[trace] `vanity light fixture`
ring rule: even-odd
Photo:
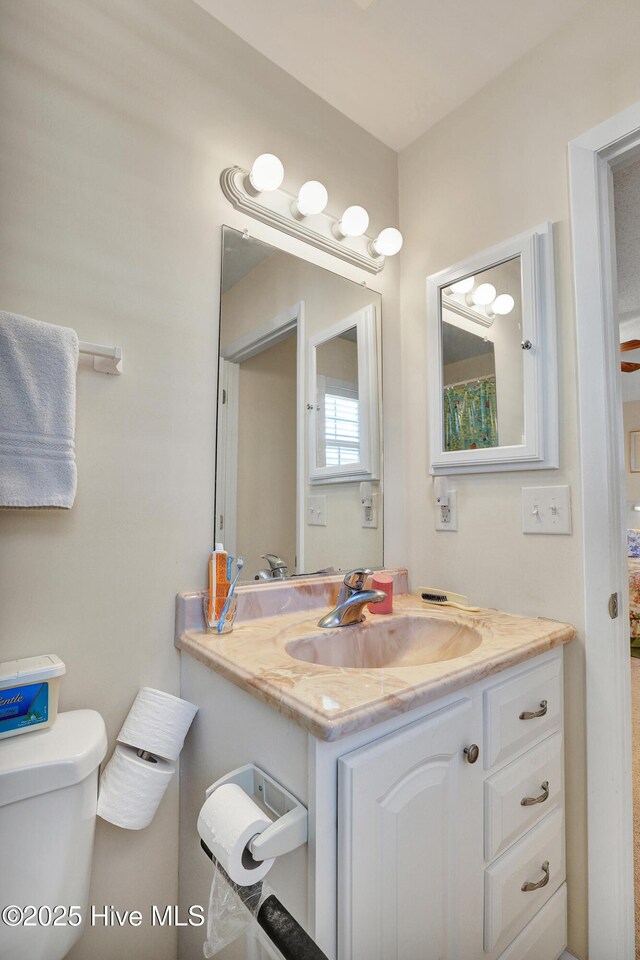
[[[505,316],[512,312],[515,306],[515,299],[509,294],[498,294],[494,285],[490,283],[484,283],[475,288],[475,276],[470,276],[452,284],[443,290],[443,303],[450,309],[469,319],[479,322],[486,326],[490,326],[497,316]],[[477,307],[484,307],[484,312],[478,312]],[[461,300],[456,300],[455,295],[460,296]]]
[[[510,294],[499,294],[492,303],[485,305],[485,308],[488,316],[493,318],[496,316],[505,316],[511,313],[515,305],[515,300]]]
[[[300,189],[297,198],[291,203],[291,212],[296,219],[302,219],[305,217],[319,214],[323,212],[326,207],[328,200],[328,193],[324,185],[320,181],[311,180],[304,183]]]
[[[369,223],[369,216],[366,210],[362,206],[354,205],[345,209],[340,220],[335,223],[333,231],[335,236],[340,240],[350,237],[359,237],[366,233]]]
[[[463,295],[461,300],[454,295],[445,291],[451,290],[451,286],[442,290],[442,307],[447,309],[458,315],[474,323],[488,328],[493,324],[495,317],[487,315],[484,309],[478,308],[474,305],[469,308]]]
[[[355,205],[346,208],[339,219],[325,211],[328,199],[326,187],[317,180],[305,181],[295,196],[283,189],[284,168],[281,161],[273,154],[261,154],[254,161],[250,171],[240,166],[232,166],[223,170],[220,177],[221,188],[225,196],[236,209],[252,218],[373,274],[378,274],[384,268],[385,258],[398,252],[402,245],[402,235],[395,227],[388,227],[382,230],[375,239],[366,235],[370,217],[363,207]]]
[[[475,284],[475,276],[470,276],[451,285],[449,289],[451,293],[466,294],[472,290]]]
[[[273,154],[266,153],[258,156],[254,162],[245,184],[249,192],[256,196],[262,192],[277,190],[282,184],[284,177],[284,167],[279,158]]]
[[[400,231],[393,227],[388,227],[383,229],[375,240],[369,243],[369,251],[373,257],[388,256],[394,256],[399,252],[403,244],[403,237]]]
[[[465,298],[468,306],[486,306],[492,303],[496,299],[497,293],[496,288],[490,283],[481,283],[472,293],[468,293]]]

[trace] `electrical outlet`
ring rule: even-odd
[[[456,532],[458,528],[457,493],[455,490],[449,490],[448,495],[448,506],[442,506],[436,505],[436,512],[435,529],[439,531],[447,531]]]
[[[361,526],[364,528],[372,528],[377,529],[378,525],[378,494],[373,494],[370,498],[372,504],[368,505],[361,502]]]
[[[309,496],[307,499],[307,521],[308,525],[312,525],[327,526],[327,500],[326,496]]]

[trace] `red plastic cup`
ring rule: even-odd
[[[369,603],[368,608],[371,613],[381,615],[393,613],[393,577],[383,573],[377,573],[373,575],[371,583],[371,589],[380,590],[386,593],[386,599],[376,603]]]

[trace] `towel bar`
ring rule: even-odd
[[[119,347],[111,347],[83,341],[79,341],[79,352],[82,354],[93,356],[93,365],[95,370],[99,372],[115,375],[120,375],[123,371],[123,350]]]

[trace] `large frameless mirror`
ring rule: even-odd
[[[273,580],[288,576],[383,564],[381,464],[381,296],[370,289],[227,227],[223,227],[219,360],[219,384],[216,458],[215,537],[231,555],[244,557],[244,579]]]
[[[557,390],[552,235],[550,223],[428,278],[428,303],[431,472],[438,474],[557,466]]]

